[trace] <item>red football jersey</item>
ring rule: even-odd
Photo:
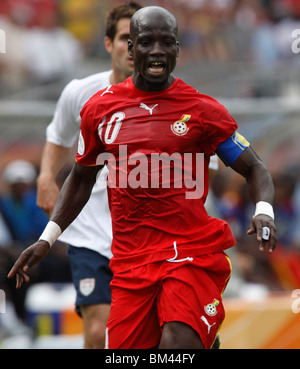
[[[237,125],[226,109],[214,99],[208,96],[201,94],[178,78],[174,82],[168,89],[161,92],[147,92],[136,89],[131,77],[123,83],[109,87],[98,92],[86,103],[81,112],[82,120],[78,149],[76,160],[81,165],[90,166],[108,163],[109,171],[109,200],[113,225],[113,236],[111,268],[114,272],[128,269],[151,262],[167,259],[179,260],[188,257],[221,251],[236,244],[227,223],[207,215],[204,205],[208,189],[208,168],[210,157],[221,143],[229,138],[237,130]]]

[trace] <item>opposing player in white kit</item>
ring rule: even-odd
[[[128,52],[128,42],[131,17],[141,6],[133,1],[112,10],[107,20],[105,43],[106,50],[111,54],[112,70],[96,74],[80,80],[73,80],[65,88],[60,96],[52,122],[47,128],[47,138],[42,157],[40,174],[38,180],[38,205],[50,216],[59,193],[59,189],[55,180],[58,174],[67,162],[70,153],[75,143],[77,143],[81,124],[80,112],[85,103],[98,91],[108,86],[122,82],[133,73],[133,61]],[[108,172],[102,171],[93,189],[90,199],[81,213],[59,239],[70,245],[68,252],[71,264],[72,277],[77,293],[76,305],[84,323],[84,348],[103,348],[106,325],[110,310],[111,296],[109,285],[112,275],[109,265],[111,254],[112,231],[111,218],[108,205],[105,176]]]

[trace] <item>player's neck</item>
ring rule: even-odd
[[[171,74],[166,81],[165,81],[161,83],[154,83],[150,81],[147,81],[143,76],[138,73],[134,72],[132,76],[132,80],[135,87],[140,90],[148,92],[158,92],[163,91],[167,89],[172,85],[175,80],[175,77]]]
[[[120,72],[113,70],[113,71],[110,76],[110,84],[113,85],[124,82],[129,76],[126,75]]]

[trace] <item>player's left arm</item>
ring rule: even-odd
[[[248,191],[251,199],[256,206],[256,210],[247,233],[250,234],[256,233],[259,244],[259,250],[263,251],[265,247],[268,247],[269,252],[272,253],[276,246],[277,240],[277,230],[274,221],[273,203],[275,190],[271,176],[265,165],[251,146],[241,135],[235,133],[232,137],[219,146],[217,153],[227,166],[229,166],[246,179],[248,186]],[[269,229],[269,234],[263,236],[263,231],[268,231],[266,228]],[[268,238],[268,241],[262,238]]]

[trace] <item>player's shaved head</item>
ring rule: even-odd
[[[155,6],[150,6],[141,9],[135,13],[131,19],[130,28],[130,38],[128,41],[128,49],[129,55],[133,57],[134,63],[134,67],[133,80],[136,87],[142,90],[148,91],[159,90],[163,90],[169,87],[174,82],[174,76],[171,75],[176,65],[176,60],[179,54],[178,33],[178,26],[175,17],[167,10],[161,7]]]
[[[130,36],[132,40],[143,30],[144,31],[154,29],[158,27],[167,29],[177,35],[178,31],[178,26],[177,21],[173,14],[167,10],[161,7],[157,6],[149,6],[141,9],[135,13],[131,19]]]

